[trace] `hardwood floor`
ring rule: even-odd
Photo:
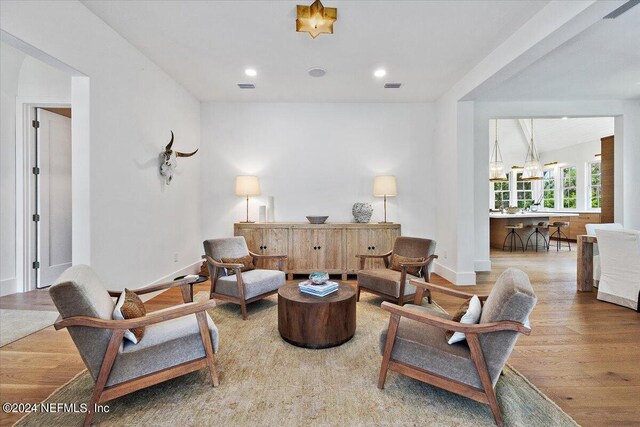
[[[520,338],[509,360],[511,364],[579,423],[586,426],[621,425],[639,425],[638,397],[640,389],[640,313],[596,300],[594,293],[576,293],[576,254],[566,250],[562,252],[516,253],[492,251],[493,272],[478,274],[478,286],[466,288],[478,293],[488,293],[498,275],[508,267],[517,267],[528,273],[538,298],[538,303],[531,316],[532,334]],[[84,369],[83,363],[66,331],[56,331],[50,327],[1,348],[0,353],[0,402],[39,402]],[[0,308],[14,308],[52,310],[52,305],[45,290],[0,298]],[[148,301],[145,305],[152,311],[178,303],[182,300],[178,290],[170,290]],[[454,311],[462,303],[454,298],[434,294],[436,301],[449,311]],[[0,426],[10,425],[22,415],[0,413]],[[439,284],[454,286],[434,274],[432,281]],[[197,286],[195,292],[207,289],[207,283]]]

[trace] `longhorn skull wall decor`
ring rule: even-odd
[[[171,132],[171,140],[160,155],[161,159],[160,170],[160,174],[165,178],[165,182],[168,186],[172,179],[177,162],[177,157],[191,157],[197,153],[198,149],[190,153],[185,153],[172,150],[172,146],[174,142],[174,135],[172,130]]]

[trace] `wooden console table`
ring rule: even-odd
[[[596,236],[586,235],[577,235],[577,291],[589,292],[593,291],[593,244],[598,242]]]
[[[320,224],[298,223],[235,223],[234,228],[234,236],[244,236],[251,251],[258,254],[288,254],[288,264],[285,270],[291,280],[294,274],[308,274],[313,271],[325,271],[331,274],[341,274],[342,280],[346,280],[348,274],[355,274],[360,269],[359,260],[355,255],[364,254],[383,254],[392,250],[395,240],[401,233],[401,224],[359,223],[330,223]],[[379,259],[369,259],[366,268],[384,268],[383,261]],[[261,268],[274,268],[274,265],[264,264]]]

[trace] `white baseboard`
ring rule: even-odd
[[[14,276],[14,278],[12,278],[0,280],[0,297],[3,296],[13,294],[18,292],[17,289],[17,280]]]
[[[436,261],[434,264],[434,272],[447,280],[452,283],[461,286],[468,286],[476,284],[476,276],[475,272],[457,272],[441,264]]]
[[[147,284],[146,286],[149,286],[161,283],[172,281],[176,277],[183,275],[192,274],[198,274],[200,270],[200,267],[203,261],[201,259],[173,272],[154,281]],[[147,301],[162,293],[167,290],[161,290],[153,293],[142,295],[140,296],[143,302]]]
[[[475,260],[474,263],[474,270],[477,272],[486,272],[491,271],[492,265],[491,260],[486,259],[488,260]]]
[[[456,275],[456,280],[454,283],[459,286],[472,286],[476,285],[476,275],[475,271],[473,272],[457,272]]]
[[[444,266],[436,261],[434,261],[434,265],[433,272],[444,278],[450,282],[455,284],[455,272],[447,267]]]

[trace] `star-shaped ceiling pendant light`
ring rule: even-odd
[[[314,38],[323,33],[329,34],[333,34],[333,25],[337,18],[337,8],[325,8],[319,0],[315,0],[310,6],[297,5],[297,9],[296,32],[307,32]]]

